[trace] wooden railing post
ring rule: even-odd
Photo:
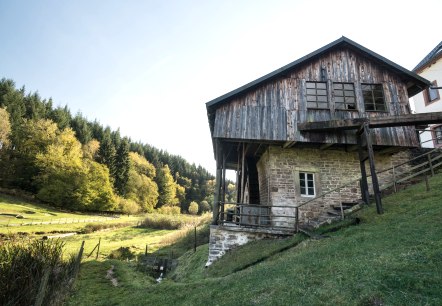
[[[297,205],[295,208],[295,232],[298,233],[299,229],[299,208]]]

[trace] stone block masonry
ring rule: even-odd
[[[360,186],[357,180],[361,177],[359,161],[357,152],[347,152],[342,149],[321,150],[309,148],[294,148],[286,149],[276,146],[271,146],[262,156],[257,165],[260,188],[261,203],[266,205],[283,206],[288,208],[273,208],[272,212],[276,215],[293,215],[295,207],[300,205],[316,196],[330,191],[352,181],[353,183],[312,202],[300,208],[300,223],[307,223],[321,217],[334,206],[338,206],[342,202],[355,202],[361,198]],[[380,171],[402,162],[408,158],[408,152],[404,151],[394,155],[375,153],[376,170]],[[315,196],[301,196],[300,176],[301,172],[312,173],[314,176]],[[273,226],[293,226],[293,224],[287,224],[287,219],[281,218],[272,218]],[[389,170],[380,174],[379,178],[381,182],[391,180],[392,174]],[[365,168],[369,175],[368,161]]]
[[[205,266],[208,267],[215,261],[223,256],[227,252],[240,246],[252,241],[268,238],[278,238],[287,237],[287,233],[262,229],[244,228],[233,226],[220,226],[212,225],[210,228],[209,253],[208,260]]]

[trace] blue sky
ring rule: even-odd
[[[80,111],[90,120],[98,119],[105,127],[120,128],[121,134],[181,156],[214,172],[215,167],[205,106],[206,102],[226,93],[305,55],[344,35],[362,45],[408,69],[412,69],[433,48],[441,41],[439,18],[431,18],[431,12],[441,13],[442,4],[437,1],[303,1],[289,0],[255,1],[174,1],[46,0],[0,0],[0,78],[12,78],[18,87],[25,86],[28,91],[38,91],[43,98],[53,97],[55,105],[67,105],[73,113]]]

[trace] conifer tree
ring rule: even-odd
[[[121,141],[119,146],[116,152],[115,163],[115,189],[119,195],[125,195],[126,191],[126,187],[128,182],[129,176],[129,169],[130,165],[129,154],[129,144],[126,138]]]

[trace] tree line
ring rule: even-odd
[[[204,212],[210,210],[214,191],[214,177],[203,167],[188,163],[184,158],[156,148],[148,144],[133,141],[128,137],[121,137],[120,131],[105,127],[96,120],[90,121],[80,112],[73,115],[67,106],[54,106],[52,99],[42,99],[37,92],[27,93],[24,87],[17,89],[13,80],[2,78],[0,82],[0,187],[20,189],[34,194],[39,200],[67,209],[93,211],[120,211],[128,213],[160,211],[166,213]]]

